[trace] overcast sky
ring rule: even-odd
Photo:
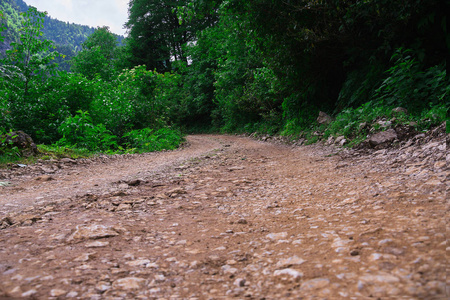
[[[123,26],[128,17],[128,0],[24,0],[27,4],[35,7],[40,11],[47,11],[49,16],[55,19],[83,25],[87,25],[93,27],[104,26],[108,26],[113,33],[125,35],[125,30]]]

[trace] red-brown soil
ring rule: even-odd
[[[448,174],[445,139],[435,139],[424,144],[411,143],[397,149],[364,154],[317,145],[296,147],[257,141],[244,137],[209,135],[188,136],[188,146],[176,151],[76,161],[45,162],[24,168],[0,173],[12,185],[0,188],[0,299],[321,299],[445,299],[449,292],[446,276],[446,228],[448,221],[446,191]]]

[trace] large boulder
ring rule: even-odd
[[[22,155],[25,156],[31,156],[37,154],[38,152],[37,146],[29,135],[22,131],[16,131],[8,133],[7,134],[1,137],[0,142],[3,141],[3,144],[7,146],[9,145],[12,147],[16,147],[20,150]]]
[[[323,124],[328,124],[332,122],[333,120],[333,118],[324,112],[320,111],[319,114],[318,119],[317,117],[317,122],[322,125]]]
[[[388,129],[388,130],[376,133],[369,138],[369,145],[374,148],[390,144],[392,142],[396,139],[397,139],[397,134],[395,130],[393,129]]]

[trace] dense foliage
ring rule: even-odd
[[[82,48],[82,44],[86,41],[87,37],[94,33],[95,29],[88,26],[65,22],[57,20],[45,15],[43,21],[42,33],[44,38],[54,42],[56,51],[64,55],[57,58],[58,68],[69,72],[70,68],[68,61],[78,53]],[[3,33],[4,41],[0,46],[0,57],[6,50],[10,49],[10,44],[19,40],[20,32],[24,19],[21,14],[27,11],[29,7],[23,0],[2,0],[0,3],[0,11],[3,12],[3,17],[0,21],[6,27]],[[115,35],[116,40],[121,44],[123,40],[123,37]]]
[[[54,43],[42,37],[42,29],[45,15],[31,6],[26,12],[21,14],[23,21],[18,42],[11,43],[11,49],[6,51],[6,56],[1,62],[0,101],[0,136],[10,128],[23,130],[31,135],[36,142],[86,149],[95,152],[125,151],[127,147],[138,151],[149,150],[172,149],[182,141],[180,131],[170,128],[169,114],[171,107],[167,105],[172,100],[172,91],[178,84],[179,77],[175,74],[160,74],[140,66],[129,69],[121,69],[126,52],[123,46],[119,46],[116,38],[107,27],[99,28],[83,42],[83,49],[71,62],[73,72],[59,71],[55,58],[60,55],[55,49]],[[141,145],[137,140],[142,137]]]
[[[40,143],[86,148],[91,151],[148,151],[174,147],[181,142],[179,129],[190,131],[258,132],[291,135],[305,134],[312,142],[317,138],[341,135],[359,142],[369,133],[363,124],[385,119],[412,124],[419,131],[448,120],[450,82],[445,70],[450,42],[442,0],[377,0],[359,1],[321,0],[317,1],[245,0],[214,1],[196,0],[171,1],[167,0],[133,0],[129,2],[128,38],[120,44],[107,27],[98,28],[82,42],[81,51],[72,59],[70,73],[57,68],[58,57],[65,55],[44,33],[48,23],[45,15],[32,8],[17,17],[21,22],[19,33],[0,65],[0,127],[4,132],[10,129],[23,129]],[[328,127],[318,125],[315,120],[320,110],[336,116]],[[391,109],[398,106],[408,109],[408,116],[394,116]],[[9,30],[5,30],[3,38],[8,38]]]
[[[382,0],[360,1],[286,1],[270,0],[246,1],[236,0],[220,2],[212,11],[218,14],[219,21],[212,27],[201,31],[198,35],[198,41],[192,52],[203,51],[207,53],[198,60],[193,59],[192,66],[215,62],[215,67],[211,63],[213,79],[204,80],[206,74],[200,70],[193,82],[212,82],[213,97],[206,102],[217,104],[211,109],[211,117],[225,130],[245,130],[282,131],[288,134],[310,129],[319,110],[337,114],[348,108],[356,108],[371,100],[378,105],[395,106],[404,106],[417,116],[431,105],[448,105],[448,80],[445,70],[449,41],[442,1],[394,1]],[[193,17],[204,5],[205,1],[193,0],[187,7]]]

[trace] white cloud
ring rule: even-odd
[[[113,33],[124,35],[125,33],[124,24],[127,20],[128,14],[128,0],[24,0],[29,5],[34,6],[40,11],[47,11],[51,17],[62,21],[95,27],[108,26]]]

